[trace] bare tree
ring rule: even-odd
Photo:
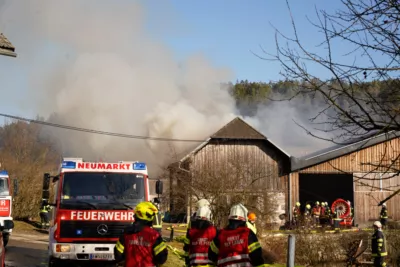
[[[2,167],[8,171],[11,179],[17,179],[19,186],[18,194],[13,203],[13,217],[17,219],[23,219],[34,218],[38,216],[41,200],[43,179],[43,173],[49,170],[56,170],[59,163],[59,152],[55,147],[55,145],[49,137],[42,134],[42,127],[37,125],[20,122],[12,122],[0,127],[0,160]]]
[[[312,27],[321,34],[321,41],[317,46],[324,48],[325,54],[319,54],[305,47],[304,43],[299,34],[288,0],[287,5],[290,13],[293,32],[293,36],[286,36],[276,28],[276,43],[277,53],[273,54],[263,51],[267,55],[260,58],[278,61],[283,69],[281,73],[286,79],[298,81],[298,86],[293,89],[293,93],[291,98],[309,94],[321,98],[324,105],[311,120],[315,125],[314,129],[304,129],[312,136],[338,144],[345,144],[355,139],[386,133],[396,134],[400,129],[400,92],[399,88],[400,54],[400,39],[399,35],[400,13],[400,3],[396,0],[342,0],[342,9],[332,13],[322,10],[316,10],[317,18],[316,23],[309,20]],[[369,162],[361,163],[371,166],[370,170],[391,173],[398,176],[400,172],[399,164],[400,154],[392,147],[388,147],[386,152],[375,162]],[[318,76],[322,72],[329,73],[332,77],[322,81]],[[336,50],[339,46],[348,49],[347,53],[341,54]],[[309,69],[316,69],[319,73],[314,73]]]

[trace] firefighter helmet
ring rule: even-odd
[[[321,202],[321,205],[322,207],[326,205],[325,204],[324,202]]]
[[[138,204],[135,209],[135,217],[136,217],[142,220],[149,221],[153,221],[154,217],[158,212],[158,211],[157,207],[150,202],[145,201]]]
[[[209,206],[201,206],[196,212],[196,219],[200,220],[204,220],[211,221],[211,208],[210,210]]]
[[[306,209],[310,209],[311,207],[310,203],[309,205],[308,203],[306,206]]]
[[[210,202],[206,199],[200,199],[196,204],[197,208],[200,208],[204,206],[210,206]]]
[[[255,213],[253,212],[249,212],[247,217],[249,221],[255,221],[256,219],[257,218]]]
[[[231,207],[230,212],[228,219],[233,220],[237,220],[246,221],[248,211],[246,207],[242,204],[236,204]]]
[[[386,203],[383,203],[382,206],[386,207]]]
[[[299,207],[300,207],[301,203],[300,205],[300,202],[296,202],[296,206]]]
[[[315,204],[318,205],[321,203],[318,201],[316,201]]]
[[[383,227],[382,226],[381,222],[379,221],[375,221],[373,224],[373,226],[375,226],[379,228]]]

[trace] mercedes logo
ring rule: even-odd
[[[108,226],[104,224],[100,224],[97,228],[97,232],[101,235],[103,235],[107,234],[108,230]]]

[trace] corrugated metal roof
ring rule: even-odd
[[[392,131],[391,132],[380,134],[372,134],[372,136],[367,136],[363,138],[358,138],[352,141],[348,142],[348,144],[338,145],[333,146],[302,157],[291,157],[291,167],[292,171],[296,171],[307,168],[340,157],[372,146],[378,144],[400,137],[400,132]]]

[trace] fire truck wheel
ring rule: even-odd
[[[9,239],[9,234],[4,234],[3,232],[3,243],[5,248],[8,243]]]

